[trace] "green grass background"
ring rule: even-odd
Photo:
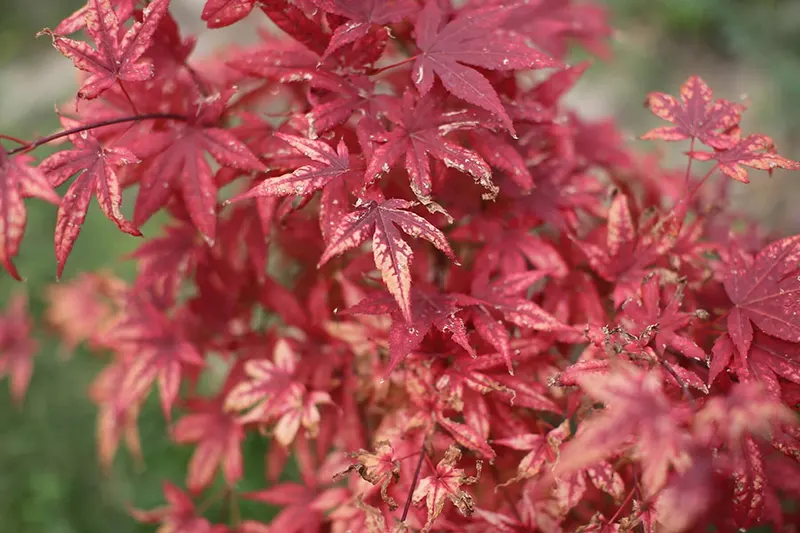
[[[170,444],[166,436],[164,423],[156,405],[148,404],[140,419],[146,468],[138,471],[123,451],[110,473],[99,470],[95,448],[95,407],[87,400],[87,386],[102,366],[102,358],[80,351],[67,363],[57,357],[57,341],[39,326],[37,337],[41,346],[27,400],[21,409],[11,404],[6,383],[0,381],[0,530],[18,533],[91,533],[152,531],[152,527],[138,525],[127,515],[126,504],[147,508],[161,503],[161,479],[182,483],[190,450]],[[785,138],[797,140],[800,124],[794,111],[800,91],[800,18],[800,2],[785,0],[607,0],[614,11],[616,26],[624,32],[647,32],[650,49],[618,43],[616,65],[593,68],[591,83],[601,83],[605,77],[623,75],[632,81],[622,88],[636,103],[649,90],[673,91],[689,72],[698,72],[697,57],[713,65],[755,68],[775,86],[775,98],[758,106],[759,122],[778,129]],[[57,54],[45,39],[34,40],[35,32],[45,26],[53,26],[82,2],[76,0],[3,0],[0,18],[0,88],[4,69],[20,61],[34,61],[47,54]],[[27,292],[33,312],[39,318],[43,311],[43,289],[54,282],[55,266],[52,239],[56,208],[30,199],[28,228],[17,267],[28,280],[20,285],[0,272],[0,305],[15,291]],[[65,270],[65,280],[83,271],[109,267],[124,275],[132,274],[132,265],[119,262],[120,256],[134,248],[138,241],[121,233],[93,207]],[[0,117],[0,131],[23,137],[58,127],[50,109],[32,109],[26,119],[10,125]],[[257,487],[263,471],[264,442],[256,438],[247,441],[245,460],[249,477],[243,485]],[[157,222],[145,228],[146,234],[157,231]],[[631,113],[644,115],[642,108],[633,106]],[[250,509],[266,517],[267,510],[255,508]],[[39,156],[47,155],[47,148],[35,152]]]

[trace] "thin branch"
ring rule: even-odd
[[[28,144],[28,142],[18,138],[11,136],[3,134],[0,134],[0,139],[5,139],[16,143],[24,146]]]
[[[689,391],[687,385],[684,381],[664,358],[661,358],[661,363],[664,368],[668,371],[677,382],[681,388],[683,393],[684,398],[694,407],[695,403],[695,399],[694,398]]]
[[[19,153],[23,153],[31,151],[42,145],[74,134],[95,129],[102,127],[144,120],[156,120],[160,119],[181,121],[186,122],[189,118],[183,115],[168,113],[152,113],[146,114],[124,117],[86,124],[73,128],[68,129],[45,137],[40,138],[8,152],[9,157]]]
[[[241,516],[241,511],[240,509],[236,491],[231,489],[228,494],[227,504],[228,508],[228,515],[229,523],[232,527],[237,528],[240,526],[242,521]]]
[[[132,110],[133,110],[134,114],[140,114],[133,100],[128,92],[125,87],[121,79],[117,79],[118,86],[130,105]]]
[[[678,222],[682,225],[689,209],[689,204],[695,195],[708,179],[719,167],[719,163],[716,163],[706,174],[693,188],[689,189],[687,183],[687,189],[683,197],[674,207],[671,213],[678,218]]]
[[[629,492],[626,498],[621,504],[618,508],[614,515],[607,521],[607,524],[612,525],[619,517],[624,509],[632,499],[634,495],[637,491],[637,487],[635,485]]]
[[[516,503],[512,499],[509,493],[508,493],[506,484],[504,483],[498,487],[502,493],[505,500],[508,504],[514,516],[520,524],[523,523],[523,519],[518,509]],[[500,477],[500,473],[498,468],[496,464],[491,464],[494,476],[499,481]]]
[[[423,463],[426,457],[425,445],[427,439],[423,438],[418,461],[412,481],[412,484],[406,500],[401,518],[401,522],[405,522],[411,504],[414,491],[418,482],[422,466]]]
[[[376,75],[391,69],[397,67],[407,64],[417,59],[417,55],[406,58],[400,61],[377,69],[373,69],[373,70],[369,72],[369,75]]]
[[[694,152],[696,138],[692,137],[690,142],[689,155],[690,153],[688,163],[686,169],[684,180],[685,194],[688,194],[689,190],[689,186],[691,177],[691,169],[694,158],[690,155]]]

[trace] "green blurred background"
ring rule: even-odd
[[[593,67],[572,96],[573,104],[589,116],[619,116],[624,132],[632,139],[655,123],[640,103],[649,90],[673,92],[689,74],[697,73],[706,79],[720,96],[735,98],[747,92],[753,104],[744,124],[747,129],[766,132],[776,138],[783,155],[800,160],[800,113],[796,112],[800,91],[800,0],[605,0],[613,12],[615,61]],[[59,358],[57,341],[39,325],[37,334],[41,347],[27,399],[21,409],[11,403],[5,381],[0,382],[0,530],[18,533],[83,533],[152,531],[152,527],[138,526],[126,513],[127,504],[148,508],[162,502],[161,479],[182,484],[189,450],[170,444],[165,434],[165,425],[156,405],[148,405],[140,419],[146,467],[138,470],[123,450],[111,472],[104,472],[97,466],[95,447],[95,409],[86,396],[87,385],[103,365],[99,357],[80,351],[68,362]],[[34,39],[37,30],[54,25],[83,3],[79,0],[0,0],[0,132],[26,138],[49,132],[59,126],[51,109],[69,97],[75,82],[69,61],[60,57],[46,38]],[[56,208],[32,200],[28,202],[29,222],[18,266],[28,281],[19,285],[0,272],[0,308],[12,292],[27,291],[34,314],[42,315],[44,288],[56,281],[52,237]],[[93,207],[65,271],[64,280],[82,271],[110,268],[124,276],[132,274],[132,265],[120,262],[120,256],[136,247],[136,240],[122,234]],[[778,175],[748,191],[746,207],[775,227],[796,232],[800,229],[800,211],[793,208],[800,195],[790,175]],[[261,476],[264,449],[262,443],[255,439],[247,443],[246,462],[253,483]],[[176,13],[199,27],[200,0],[174,0]],[[148,235],[157,231],[157,222],[144,229]],[[35,153],[45,157],[46,148]]]

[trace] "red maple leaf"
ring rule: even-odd
[[[136,509],[131,509],[132,516],[137,520],[146,524],[160,524],[159,531],[173,533],[227,533],[228,529],[225,525],[213,525],[205,518],[200,515],[191,498],[172,483],[165,481],[162,485],[167,505],[162,507],[147,511]]]
[[[105,334],[103,342],[128,355],[131,361],[122,384],[123,397],[119,402],[125,406],[140,402],[147,394],[154,382],[158,382],[161,406],[165,416],[169,418],[171,409],[177,398],[185,366],[205,366],[205,360],[195,346],[185,338],[181,327],[180,320],[168,317],[156,299],[145,292],[129,294],[121,319]]]
[[[749,353],[741,353],[736,350],[730,336],[726,334],[721,335],[715,342],[713,347],[708,380],[709,384],[713,383],[719,374],[727,369],[731,369],[741,378],[745,381],[757,380],[763,384],[768,392],[777,398],[781,398],[781,387],[778,376],[793,383],[800,384],[800,348],[797,343],[783,341],[756,331],[753,336]]]
[[[612,33],[606,22],[607,16],[606,9],[602,4],[563,2],[559,0],[540,0],[536,2],[523,2],[518,4],[520,10],[508,20],[508,25],[523,37],[531,39],[544,50],[558,58],[566,57],[574,42],[579,42],[591,53],[606,59],[610,56],[607,42]],[[491,0],[491,4],[503,4],[506,0]]]
[[[342,218],[320,259],[319,266],[323,265],[333,257],[361,245],[371,234],[374,260],[389,291],[396,300],[407,323],[413,323],[411,300],[411,276],[410,265],[413,254],[412,248],[402,238],[398,228],[412,237],[420,237],[429,241],[452,260],[456,261],[455,255],[442,232],[422,217],[408,210],[416,203],[399,199],[389,199],[379,203],[372,200],[365,202],[361,207]]]
[[[561,278],[567,275],[569,271],[567,264],[555,246],[540,236],[531,233],[526,229],[529,221],[521,218],[507,222],[484,216],[473,220],[468,224],[453,230],[448,236],[455,241],[467,241],[480,242],[482,246],[475,259],[475,271],[490,274],[498,273],[503,276],[529,271],[530,266],[546,271],[554,277]]]
[[[304,82],[315,88],[333,90],[343,83],[340,77],[330,71],[317,68],[320,61],[320,57],[311,46],[299,46],[294,43],[269,39],[264,42],[261,46],[250,51],[238,54],[226,63],[231,67],[254,78],[278,81],[282,83],[293,83]],[[302,13],[297,15],[309,23],[307,19]],[[295,6],[288,4],[290,10],[297,10]],[[324,34],[321,34],[320,40],[324,40]]]
[[[120,25],[120,21],[109,0],[89,0],[85,21],[87,32],[97,45],[96,49],[91,48],[87,43],[53,34],[49,29],[43,32],[52,36],[54,46],[65,56],[73,60],[76,67],[91,74],[84,82],[78,94],[79,98],[90,99],[95,98],[119,81],[147,81],[155,75],[152,63],[142,57],[152,43],[152,37],[168,9],[169,0],[154,0],[145,7],[142,22],[136,22],[123,36]]]
[[[551,333],[569,342],[582,337],[575,328],[563,323],[534,302],[524,296],[530,286],[548,275],[548,271],[527,271],[502,277],[491,282],[486,281],[487,274],[482,274],[473,281],[472,296],[481,301],[482,305],[476,307],[472,316],[473,323],[478,333],[501,353],[505,359],[509,373],[514,374],[509,332],[501,321],[496,320],[493,314],[498,313],[509,323],[522,328]]]
[[[670,298],[662,310],[660,279],[659,275],[653,275],[642,283],[641,298],[626,302],[619,320],[628,334],[638,337],[645,335],[654,341],[654,349],[659,355],[663,356],[667,347],[686,356],[701,361],[705,360],[707,354],[685,333],[678,332],[689,326],[695,317],[694,313],[680,311],[684,296],[684,286],[673,287],[666,291]],[[649,335],[646,330],[655,330],[654,335]]]
[[[225,409],[238,411],[249,410],[244,421],[267,420],[282,412],[290,398],[303,393],[303,385],[295,380],[295,371],[297,364],[297,355],[286,339],[280,339],[275,344],[272,360],[266,359],[260,359],[248,360],[245,364],[244,368],[247,379],[238,384],[229,392],[225,401]]]
[[[136,168],[141,177],[139,194],[135,206],[134,223],[140,225],[167,202],[174,188],[179,189],[185,202],[191,221],[209,242],[213,242],[216,230],[217,187],[214,181],[211,168],[206,157],[206,151],[221,165],[248,171],[265,171],[264,166],[246,146],[228,131],[215,125],[233,94],[232,90],[222,95],[210,97],[194,105],[189,122],[174,124],[165,131],[153,132],[143,137],[131,151],[139,155],[143,163]]]
[[[397,503],[388,493],[388,489],[392,483],[397,483],[400,477],[400,462],[395,451],[387,441],[375,442],[375,452],[362,449],[348,454],[349,458],[357,459],[356,463],[352,464],[345,470],[336,474],[332,480],[337,481],[354,470],[366,481],[374,485],[380,484],[381,496],[391,510],[397,509]]]
[[[658,495],[656,501],[650,505],[650,517],[643,517],[644,530],[649,532],[648,525],[644,523],[648,518],[658,520],[658,530],[677,532],[682,531],[688,531],[707,510],[714,495],[714,488],[713,464],[709,455],[701,452],[698,457],[693,457],[692,467],[675,473]]]
[[[751,350],[746,359],[748,363],[750,376],[762,382],[769,393],[778,398],[781,397],[781,388],[778,382],[779,377],[796,384],[800,384],[800,345],[776,339],[757,331],[754,336]]]
[[[559,449],[562,444],[570,435],[569,423],[563,423],[551,430],[545,435],[529,433],[519,434],[513,436],[495,440],[495,444],[513,449],[528,452],[518,463],[516,476],[508,481],[504,485],[537,476],[549,465],[557,462],[560,451]]]
[[[651,496],[664,486],[671,465],[680,463],[689,443],[689,436],[680,428],[667,396],[663,394],[661,373],[646,372],[620,360],[613,372],[605,374],[584,374],[578,380],[582,389],[594,400],[605,404],[605,409],[597,416],[582,422],[575,438],[562,447],[559,460],[555,467],[556,476],[562,476],[594,464],[628,448],[634,443],[634,455],[642,462],[642,480],[646,495]]]
[[[30,166],[32,161],[30,156],[24,155],[8,156],[4,149],[0,145],[0,262],[7,271],[17,280],[22,280],[11,259],[18,254],[21,240],[24,233],[27,220],[27,212],[22,198],[29,197],[35,197],[43,199],[54,204],[59,204],[60,198],[41,171]]]
[[[728,315],[728,331],[735,346],[742,355],[749,354],[754,332],[754,325],[767,334],[791,342],[800,342],[800,319],[797,315],[800,310],[800,236],[793,236],[771,243],[754,257],[741,250],[731,251],[723,284],[733,306]]]
[[[499,190],[491,181],[491,168],[478,154],[445,138],[444,133],[460,129],[477,127],[479,123],[476,117],[470,117],[466,112],[443,114],[442,100],[432,92],[416,100],[412,91],[406,91],[402,100],[394,99],[388,101],[385,107],[385,115],[395,126],[391,132],[376,137],[384,142],[375,149],[369,160],[365,174],[365,185],[370,185],[382,174],[387,173],[403,156],[412,191],[423,204],[429,203],[433,185],[433,175],[430,168],[429,155],[470,176],[487,191],[489,197],[495,197]]]
[[[243,498],[281,507],[281,511],[270,521],[269,530],[290,533],[303,533],[324,530],[331,519],[330,512],[336,510],[352,497],[351,491],[345,487],[331,485],[332,480],[345,463],[341,454],[330,454],[320,466],[312,471],[304,471],[304,465],[300,466],[304,483],[288,482],[277,484],[267,489],[245,493]],[[310,470],[309,465],[305,465],[305,470]]]
[[[358,111],[365,111],[368,119],[361,119],[355,128],[359,129],[372,122],[370,115],[375,114],[372,105],[374,101],[375,81],[367,76],[350,75],[340,78],[340,84],[326,87],[330,92],[325,98],[313,103],[313,109],[304,115],[308,137],[315,138],[337,126],[344,123]]]
[[[410,298],[411,310],[413,319],[410,323],[406,321],[393,295],[381,297],[370,296],[361,302],[343,311],[340,315],[355,314],[365,314],[369,315],[390,314],[392,318],[392,325],[389,334],[389,350],[390,360],[386,370],[386,375],[390,374],[401,361],[421,344],[423,340],[434,327],[444,335],[448,336],[457,344],[474,357],[475,351],[470,344],[464,322],[457,314],[464,305],[476,305],[481,302],[465,295],[455,294],[444,294],[428,289],[416,286],[411,289]]]
[[[294,206],[291,198],[278,209],[278,217],[282,218],[287,213],[308,203],[315,191],[322,189],[320,212],[320,223],[323,234],[327,236],[329,232],[336,224],[346,208],[345,204],[348,198],[348,192],[345,186],[350,180],[359,177],[364,164],[354,166],[344,140],[341,138],[335,151],[325,142],[276,132],[275,137],[288,143],[306,158],[301,166],[289,173],[274,177],[269,177],[248,191],[238,195],[225,203],[231,203],[250,198],[254,198],[263,203],[264,198],[290,196],[302,196],[300,206]]]
[[[231,203],[247,198],[294,195],[307,196],[324,187],[333,180],[353,172],[350,166],[350,155],[342,138],[335,151],[325,142],[279,133],[274,136],[285,141],[311,161],[290,173],[275,177],[268,178],[254,188],[231,199]]]
[[[52,32],[58,35],[66,35],[71,34],[86,28],[86,20],[88,11],[92,8],[91,3],[87,3],[61,22]],[[117,16],[119,21],[125,21],[133,14],[136,6],[137,0],[111,0],[111,4],[115,7]]]
[[[107,329],[113,322],[114,310],[120,302],[118,297],[122,295],[125,287],[121,281],[106,273],[81,273],[69,282],[54,284],[47,287],[46,296],[49,303],[45,316],[48,324],[56,328],[62,338],[64,348],[68,356],[81,342],[88,341],[94,346],[96,339],[104,334]]]
[[[643,223],[636,221],[627,195],[619,193],[615,196],[608,210],[606,225],[598,235],[604,242],[603,246],[595,241],[572,239],[586,256],[592,269],[605,280],[615,283],[614,296],[615,305],[621,305],[636,289],[651,265],[663,257],[665,253],[671,249],[677,239],[679,227],[674,218],[667,215],[660,218],[654,216]]]
[[[122,386],[131,362],[123,357],[118,357],[98,374],[89,389],[89,396],[99,407],[97,418],[97,429],[96,433],[99,462],[106,468],[110,467],[119,445],[120,440],[124,439],[126,446],[135,459],[140,462],[142,457],[140,440],[138,428],[138,418],[142,401],[124,406],[120,400],[123,395]]]
[[[548,394],[547,388],[537,381],[535,375],[527,374],[515,376],[507,374],[505,357],[501,354],[482,354],[478,357],[473,357],[468,353],[455,354],[453,365],[440,376],[436,385],[437,390],[448,393],[458,401],[471,390],[483,396],[491,392],[508,399],[509,404],[539,411],[562,412],[562,408],[555,403]]]
[[[464,419],[464,423],[454,420],[448,414],[460,400],[448,395],[447,378],[442,376],[441,381],[429,370],[421,370],[418,365],[413,372],[404,372],[403,384],[413,406],[413,427],[437,427],[447,431],[456,443],[491,461],[496,458],[496,453],[488,442],[490,416],[487,407],[478,394],[465,394],[462,405],[457,408],[460,412],[459,417]]]
[[[57,277],[61,276],[65,263],[80,232],[85,220],[91,197],[95,196],[104,214],[124,232],[136,236],[141,236],[140,231],[130,222],[125,219],[120,210],[122,198],[120,185],[114,167],[139,162],[135,155],[124,147],[106,148],[95,137],[91,132],[82,132],[68,137],[74,146],[74,150],[62,150],[50,156],[41,163],[39,169],[46,174],[51,184],[55,187],[59,186],[75,174],[75,179],[69,187],[59,205],[55,233],[55,247],[58,266]],[[67,129],[78,125],[77,121],[62,117],[62,125]]]
[[[202,240],[194,227],[187,223],[177,225],[168,225],[163,228],[163,236],[150,238],[136,249],[129,257],[137,260],[138,274],[135,282],[137,287],[148,289],[155,288],[161,294],[167,296],[176,294],[181,283],[188,274],[192,272],[203,253]]]
[[[216,471],[221,468],[228,486],[233,486],[243,475],[241,443],[244,439],[244,430],[231,413],[223,409],[221,398],[213,399],[194,399],[186,402],[186,406],[191,411],[176,422],[173,435],[175,442],[183,444],[195,443],[195,450],[189,463],[186,482],[187,488],[194,493],[199,492],[210,484]]]
[[[560,229],[573,231],[579,227],[579,215],[585,212],[596,214],[603,213],[605,210],[602,205],[601,197],[605,189],[584,173],[563,170],[563,157],[557,156],[548,159],[536,166],[534,175],[535,193],[523,195],[517,199],[515,208],[520,212],[532,215]]]
[[[743,166],[771,172],[776,168],[791,170],[800,170],[800,162],[790,160],[776,153],[773,140],[766,135],[756,134],[740,140],[724,149],[711,152],[694,151],[690,153],[693,158],[704,161],[717,160],[719,170],[731,178],[744,183],[749,183],[748,171]]]
[[[400,22],[417,12],[419,7],[414,0],[371,0],[363,1],[341,0],[315,0],[320,8],[327,12],[336,14],[350,20],[336,27],[331,37],[330,42],[322,57],[326,57],[343,46],[354,42],[364,37],[376,26],[384,26]]]
[[[434,522],[442,512],[446,501],[450,500],[464,516],[470,516],[474,510],[474,504],[472,496],[463,490],[461,486],[476,483],[480,476],[482,463],[477,461],[477,476],[467,476],[464,470],[455,467],[461,457],[461,451],[457,446],[451,445],[437,465],[431,475],[421,479],[412,496],[412,500],[416,505],[424,499],[428,512],[426,524],[421,528],[421,533],[429,533]]]
[[[558,464],[561,446],[571,433],[569,420],[566,421],[549,431],[546,436],[537,434],[524,434],[495,441],[497,444],[529,452],[518,464],[517,476],[506,482],[502,486],[538,476],[546,471],[547,466]],[[587,486],[586,477],[597,488],[612,496],[617,502],[623,499],[625,486],[622,478],[608,461],[602,461],[572,473],[559,480],[555,494],[561,506],[562,512],[568,512],[580,502],[586,492]]]
[[[739,123],[744,106],[722,99],[712,102],[713,92],[702,79],[693,75],[680,88],[680,102],[670,95],[658,92],[652,93],[648,96],[646,103],[655,115],[676,125],[656,128],[642,136],[642,139],[660,139],[671,141],[696,138],[707,145],[721,149],[728,148],[736,141],[728,132]]]
[[[775,436],[782,425],[797,426],[797,415],[760,384],[751,382],[735,385],[728,395],[710,398],[695,416],[693,430],[699,443],[713,448],[724,455],[726,468],[731,471],[734,484],[732,497],[730,501],[737,527],[746,527],[768,520],[771,513],[776,512],[780,520],[780,511],[770,507],[770,499],[774,503],[778,502],[773,486],[767,481],[764,470],[766,446],[759,445],[765,440]]]
[[[245,18],[252,11],[258,0],[207,0],[201,14],[201,19],[207,23],[207,27],[211,29],[225,27],[233,24]]]
[[[509,105],[509,114],[514,119],[535,122],[546,122],[555,120],[559,110],[557,104],[564,94],[570,91],[583,74],[591,65],[590,61],[585,61],[555,72],[542,82],[528,90],[519,94]]]
[[[233,411],[249,411],[239,418],[240,423],[270,423],[276,420],[275,440],[286,447],[291,444],[301,426],[311,435],[315,435],[319,425],[320,417],[318,405],[333,402],[328,394],[320,391],[308,391],[304,385],[295,379],[295,372],[298,356],[286,339],[279,339],[275,345],[273,359],[254,359],[245,363],[245,372],[248,378],[232,388],[225,400],[225,409]]]
[[[271,0],[267,3],[260,3],[261,10],[283,31],[296,41],[319,56],[323,54],[329,42],[329,34],[323,29],[322,22],[321,11],[317,11],[316,16],[309,16],[299,7],[287,0]]]
[[[38,348],[38,343],[31,338],[32,325],[27,308],[27,298],[22,294],[18,294],[12,298],[4,315],[0,315],[0,377],[7,375],[11,381],[11,394],[15,403],[21,404],[27,390],[33,371],[33,363],[32,358]]]
[[[495,89],[485,76],[468,65],[493,70],[514,70],[559,67],[560,63],[531,47],[525,39],[512,37],[501,27],[513,14],[516,6],[491,7],[464,11],[453,20],[443,25],[445,16],[436,0],[429,0],[419,15],[416,24],[416,43],[420,51],[412,67],[412,80],[422,96],[426,95],[433,86],[434,74],[438,76],[445,88],[454,95],[472,104],[487,110],[499,117],[507,129],[514,133],[513,125]]]

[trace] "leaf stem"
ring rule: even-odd
[[[18,138],[9,135],[1,134],[0,135],[0,139],[5,139],[16,143],[24,146],[28,144],[28,142]]]
[[[213,505],[221,501],[226,502],[229,496],[229,493],[232,489],[225,487],[212,493],[204,500],[198,503],[195,508],[197,515],[202,515]]]
[[[401,518],[401,522],[405,522],[411,504],[414,491],[418,482],[422,466],[423,463],[426,457],[425,445],[427,439],[423,438],[418,461],[415,470],[410,489],[406,500]]]
[[[130,105],[133,112],[138,115],[139,112],[133,100],[128,92],[125,87],[121,79],[117,79],[118,86]]]
[[[241,525],[241,513],[237,497],[237,493],[232,489],[228,493],[228,497],[227,502],[229,518],[229,523],[232,527],[237,528]]]
[[[504,483],[503,485],[498,486],[498,487],[502,493],[504,498],[506,502],[509,506],[512,513],[518,522],[522,524],[523,519],[518,509],[517,510],[517,505],[513,500],[507,490],[507,488]],[[490,464],[494,475],[497,480],[501,479],[500,478],[500,473],[498,468],[496,464]]]
[[[623,510],[631,500],[637,490],[635,485],[629,492],[625,500],[621,503],[619,507],[613,516],[607,522],[610,526],[614,523],[620,515]]]
[[[706,174],[694,187],[689,194],[690,198],[694,196],[704,184],[708,179],[719,167],[719,163],[716,163]]]
[[[695,142],[696,138],[692,137],[690,142],[689,153],[689,158],[684,178],[685,194],[689,194],[689,186],[691,174],[691,170],[692,164],[694,159],[691,154],[694,153]]]
[[[156,120],[160,119],[182,121],[188,121],[188,117],[183,115],[168,113],[151,113],[118,118],[86,124],[59,132],[24,144],[20,147],[8,152],[9,157],[19,153],[23,153],[31,151],[42,145],[80,132],[87,131],[102,127],[144,120]]]
[[[690,203],[699,190],[713,173],[719,168],[719,162],[713,166],[695,186],[689,189],[687,181],[687,186],[685,195],[676,205],[673,211],[676,215],[681,226],[688,211]]]
[[[414,55],[400,61],[377,69],[373,69],[368,75],[376,75],[391,69],[397,67],[404,65],[411,62],[417,58],[417,55]]]

